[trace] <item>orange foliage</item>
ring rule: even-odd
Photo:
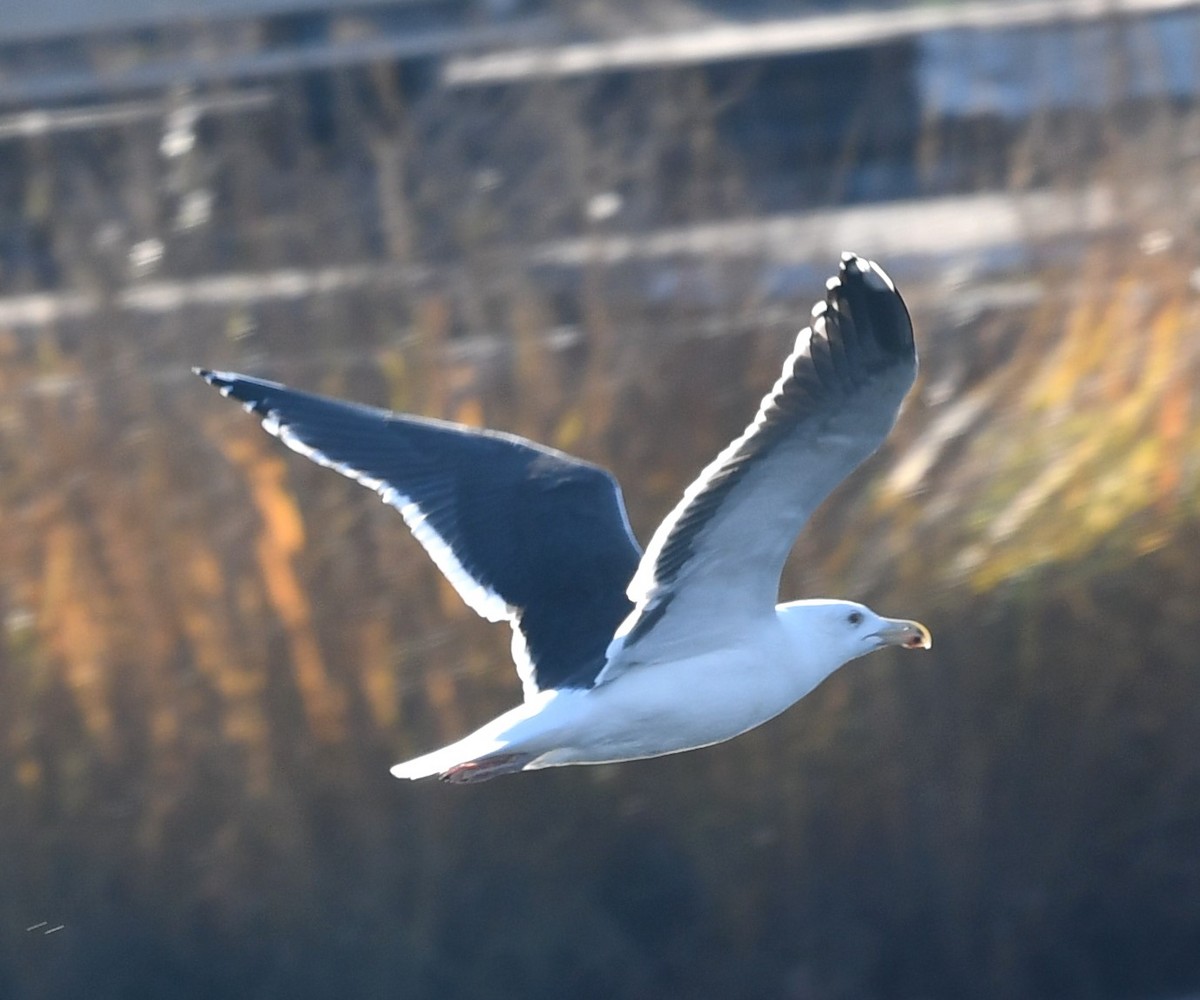
[[[285,487],[286,467],[282,458],[264,454],[260,446],[247,436],[230,439],[225,447],[228,458],[240,467],[248,480],[252,499],[262,520],[262,529],[255,543],[257,559],[268,598],[284,626],[291,654],[291,663],[310,725],[318,738],[330,743],[343,735],[345,710],[344,694],[330,679],[312,623],[312,611],[304,588],[298,578],[294,562],[304,543],[303,522],[297,505]]]

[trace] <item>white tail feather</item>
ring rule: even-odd
[[[451,745],[395,765],[391,769],[392,775],[400,779],[416,780],[441,774],[460,764],[471,762],[482,756],[503,749],[506,741],[488,738],[486,734],[477,732]]]
[[[529,700],[505,713],[462,739],[441,749],[395,765],[390,772],[397,778],[415,780],[442,774],[459,765],[478,761],[482,757],[504,751],[530,753],[535,757],[560,746],[561,731],[564,726],[569,730],[580,709],[586,702],[586,693],[582,691],[547,690],[538,692]]]

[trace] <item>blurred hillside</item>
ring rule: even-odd
[[[538,997],[1162,997],[1200,989],[1200,678],[1195,657],[1200,599],[1200,262],[1198,250],[1200,12],[1195,5],[1084,20],[1069,3],[1043,22],[982,27],[1003,5],[899,6],[876,14],[982,19],[873,33],[825,8],[807,21],[712,4],[634,5],[378,5],[5,41],[0,54],[0,857],[0,997]],[[775,723],[721,748],[626,766],[544,772],[465,789],[400,785],[387,765],[456,736],[517,700],[505,629],[477,621],[442,581],[396,515],[366,491],[294,456],[187,373],[197,363],[263,374],[304,388],[521,433],[603,463],[617,473],[643,541],[695,473],[750,419],[843,247],[876,257],[901,283],[917,324],[923,375],[891,440],[815,519],[788,567],[783,596],[849,595],[931,625],[933,652],[856,663]],[[814,25],[854,31],[851,44],[811,47]],[[417,16],[441,46],[415,46]],[[357,57],[326,58],[348,39]]]

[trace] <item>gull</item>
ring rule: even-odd
[[[362,483],[399,510],[413,534],[469,606],[484,618],[512,625],[512,653],[523,688],[524,702],[456,742],[392,767],[397,778],[475,782],[514,772],[564,765],[618,762],[680,752],[724,742],[781,714],[843,665],[882,647],[930,648],[930,633],[917,621],[882,617],[860,602],[815,598],[777,604],[782,568],[800,530],[833,489],[883,443],[916,376],[917,361],[910,316],[892,281],[878,265],[848,252],[750,425],[699,474],[641,551],[628,522],[619,485],[611,474],[595,465],[516,436],[334,400],[236,373],[194,369],[206,381],[262,419],[264,427],[295,451]]]

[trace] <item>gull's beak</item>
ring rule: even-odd
[[[927,649],[931,648],[931,636],[929,630],[919,622],[909,620],[883,619],[883,626],[873,634],[880,640],[880,645],[894,645],[909,649],[915,649],[920,648]]]

